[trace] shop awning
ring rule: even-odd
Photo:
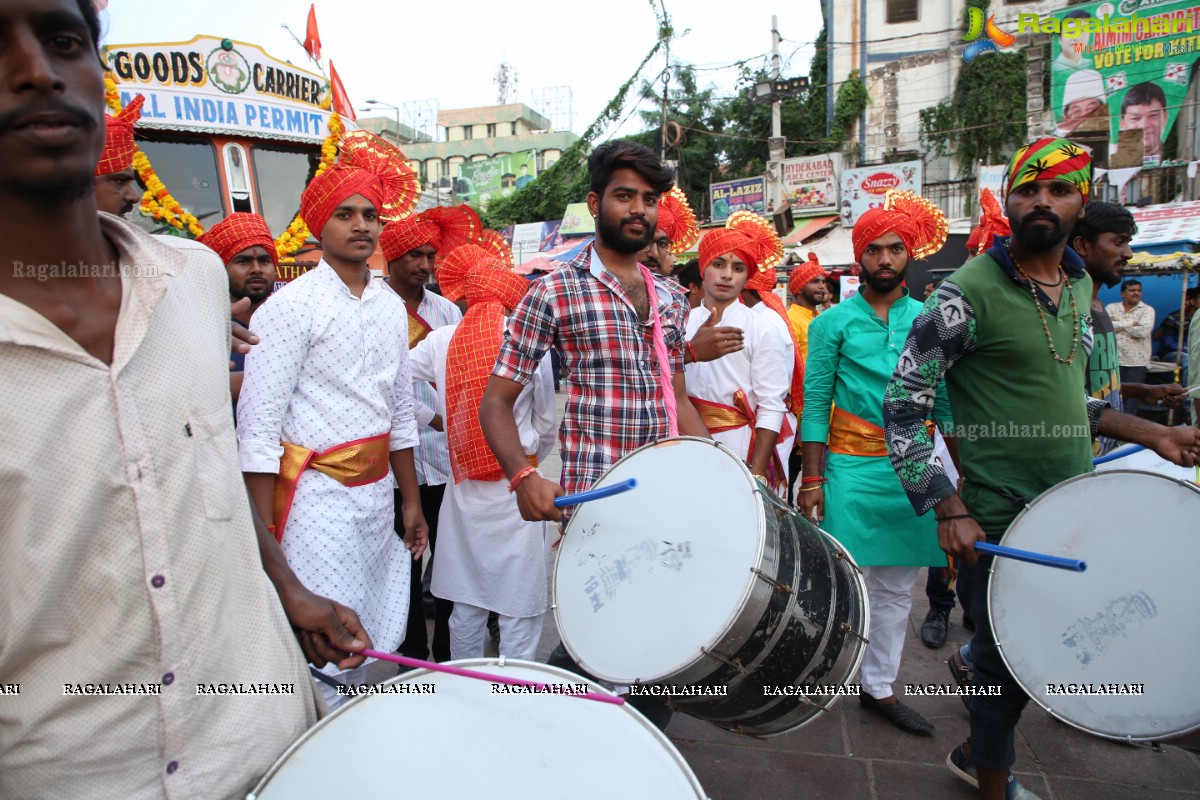
[[[784,247],[795,247],[801,244],[808,238],[838,219],[837,215],[829,215],[825,216],[819,216],[799,218],[795,219],[795,228],[781,241]]]
[[[851,229],[840,226],[832,228],[822,239],[807,243],[806,247],[817,255],[820,264],[826,268],[847,267],[855,264],[851,233]]]
[[[1156,254],[1168,254],[1187,249],[1179,244],[1200,244],[1200,201],[1192,201],[1171,204],[1153,205],[1130,209],[1139,230],[1130,244],[1134,250]]]

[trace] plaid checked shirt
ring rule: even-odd
[[[569,494],[589,488],[610,465],[637,448],[669,436],[668,420],[654,352],[652,321],[642,322],[616,277],[605,269],[590,245],[566,265],[538,279],[512,315],[492,374],[527,385],[545,353],[554,346],[559,352],[569,392],[560,432],[562,468],[561,484]],[[672,374],[682,372],[687,302],[679,287],[655,275],[655,290]]]

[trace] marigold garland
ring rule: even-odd
[[[281,263],[288,259],[306,243],[311,234],[299,211],[284,233],[277,238],[275,244],[278,258]],[[339,115],[335,112],[330,115],[329,124],[329,133],[321,146],[321,158],[313,177],[320,175],[332,166],[337,156],[339,140],[343,130],[343,125]]]

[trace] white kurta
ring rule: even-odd
[[[237,416],[240,460],[244,472],[278,474],[282,440],[318,451],[390,431],[390,451],[415,447],[417,438],[407,344],[407,314],[403,301],[379,280],[372,280],[358,299],[325,261],[275,293],[256,313],[253,326],[261,341],[247,357]],[[301,475],[281,543],[290,566],[308,589],[355,609],[377,649],[394,652],[404,638],[408,610],[410,557],[393,528],[393,481],[390,477],[364,486],[346,487],[314,469]]]
[[[789,361],[788,376],[788,393],[791,388],[791,378],[795,368],[794,350],[795,344],[790,325],[765,303],[761,302],[751,310],[761,317],[761,321],[768,328],[768,332],[776,341],[776,346],[782,346],[786,349]],[[787,395],[785,392],[785,416],[787,423],[781,430],[776,447],[776,452],[786,473],[798,428],[798,422],[796,416],[786,404]],[[788,475],[789,483],[795,476]],[[783,432],[785,428],[789,431],[785,436]]]
[[[745,392],[750,407],[755,410],[757,428],[780,431],[786,411],[784,399],[790,389],[793,358],[787,339],[781,339],[765,318],[736,300],[725,309],[719,325],[740,328],[743,332],[744,349],[712,361],[688,363],[685,369],[685,381],[688,394],[706,401],[734,406],[734,395],[739,389]],[[712,434],[713,438],[730,449],[740,458],[748,458],[752,431],[749,425],[736,429]],[[709,310],[702,305],[689,312],[687,323],[687,337],[689,341],[710,316]]]
[[[484,608],[505,616],[528,617],[544,613],[547,608],[547,524],[522,520],[514,494],[509,493],[506,480],[490,481],[467,480],[456,484],[452,478],[448,481],[439,516],[438,553],[433,565],[432,590],[435,596]],[[555,440],[555,401],[549,356],[541,360],[533,379],[522,391],[514,404],[514,417],[523,451],[543,461],[552,452]],[[446,357],[456,325],[439,328],[409,352],[414,379],[435,383],[443,419],[446,395]]]

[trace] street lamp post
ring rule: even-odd
[[[395,143],[399,148],[401,135],[400,130],[400,108],[391,104],[376,100],[365,100],[365,102],[369,108],[359,109],[362,111],[374,111],[376,107],[391,108],[394,112],[396,125],[395,134]]]

